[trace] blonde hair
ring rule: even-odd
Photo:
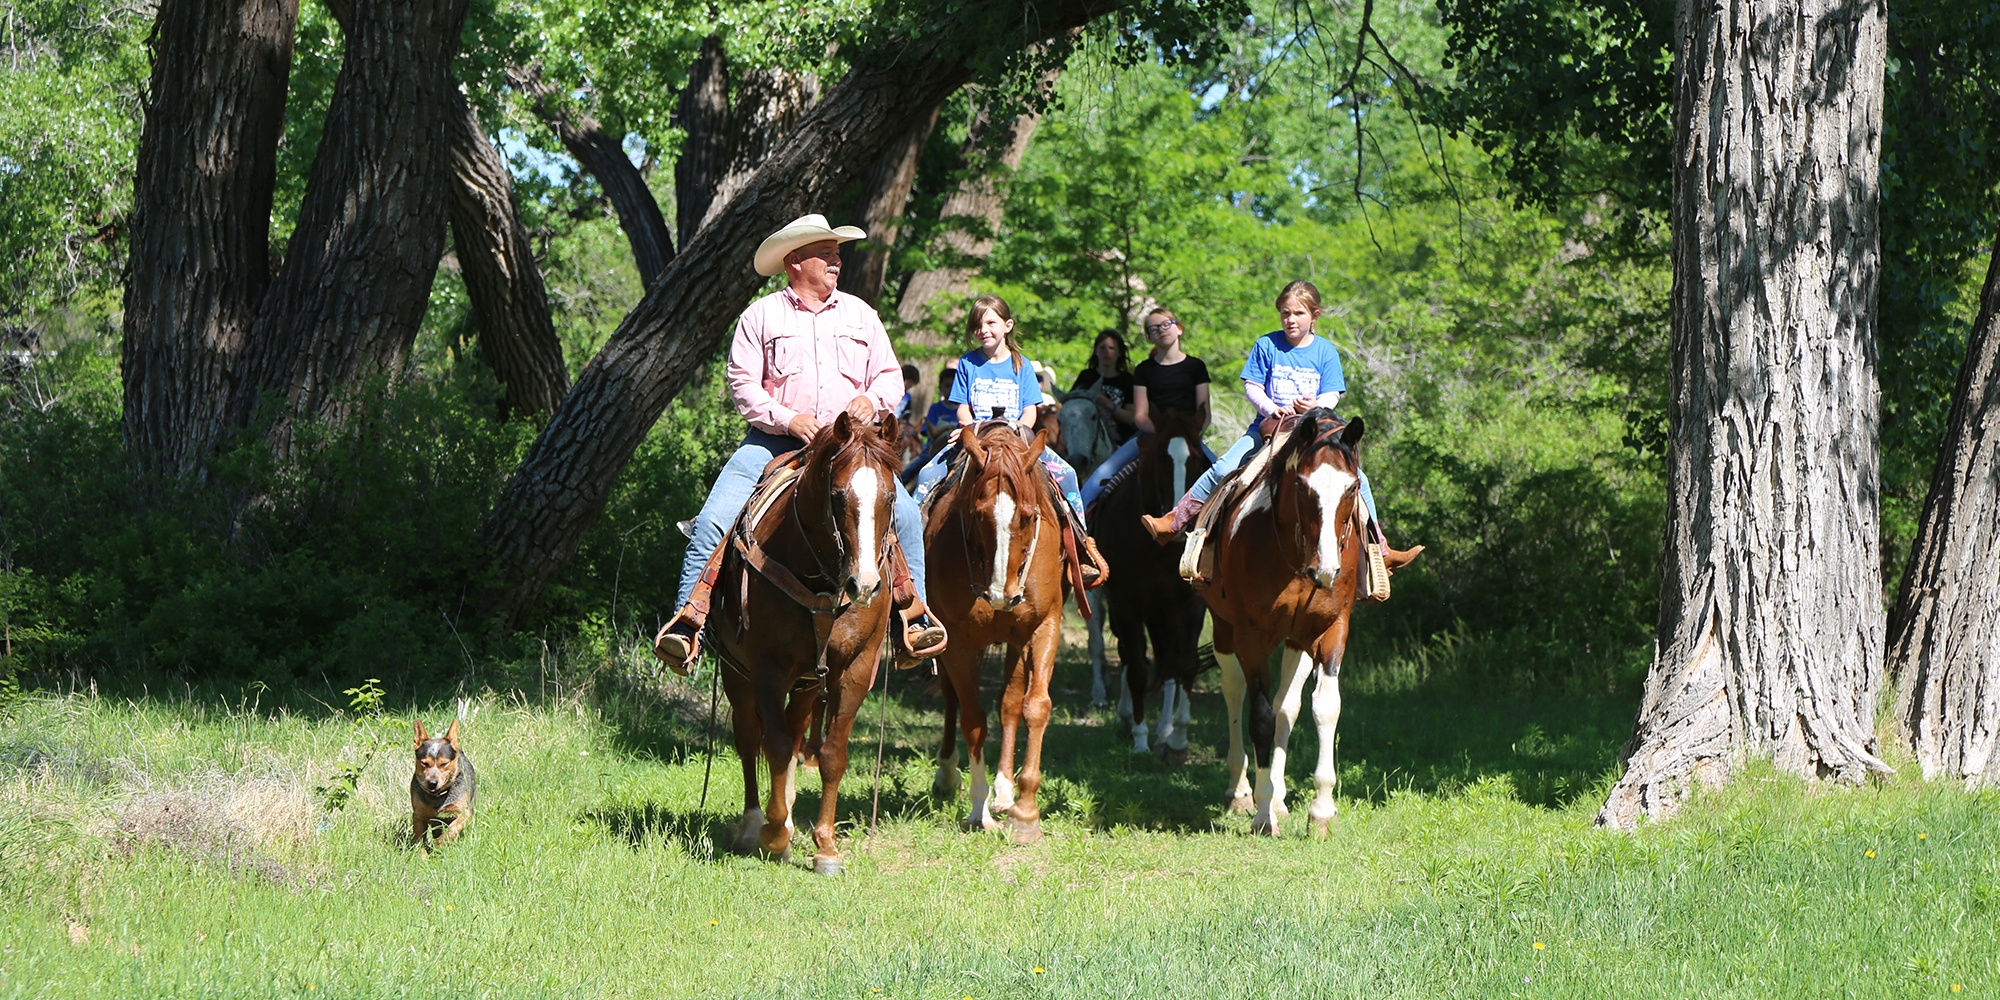
[[[1313,283],[1302,279],[1289,282],[1278,295],[1275,304],[1278,309],[1282,310],[1288,301],[1307,306],[1316,317],[1321,312],[1322,302],[1319,290]]]
[[[968,338],[975,338],[984,313],[990,311],[1006,322],[1011,323],[1015,320],[1005,300],[996,295],[987,294],[976,298],[967,312],[966,329]],[[1011,327],[1004,336],[1004,342],[1011,354],[1013,370],[1017,373],[1022,369],[1023,353],[1014,331]]]

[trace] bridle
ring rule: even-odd
[[[1346,427],[1343,423],[1317,435],[1313,441],[1301,449],[1294,462],[1273,461],[1270,473],[1282,479],[1272,485],[1272,518],[1276,522],[1280,503],[1276,490],[1295,486],[1292,480],[1299,476],[1299,468],[1307,459],[1326,449],[1338,449],[1337,436]],[[1310,582],[1315,590],[1321,588],[1314,570],[1317,562],[1310,540],[1306,536],[1304,518],[1295,514],[1291,540],[1297,559],[1285,552],[1284,535],[1280,534],[1279,556],[1289,565],[1294,575]],[[1360,504],[1358,498],[1349,506],[1350,514],[1336,525],[1336,551],[1345,553],[1349,538],[1356,532],[1364,530],[1361,520]],[[1339,503],[1358,490],[1358,474],[1356,480],[1343,491],[1332,513],[1322,511],[1322,517],[1339,517]]]
[[[1032,564],[1044,518],[1038,509],[1033,518],[1029,541],[1018,571],[997,548],[997,514],[996,519],[996,548],[993,561],[1005,564],[1001,572],[1012,572],[1016,578],[1016,585],[1012,593],[1004,594],[1000,608],[1013,608],[1025,600],[1028,567]],[[969,553],[974,552],[970,530],[972,519],[967,511],[957,509],[959,490],[968,490],[978,479],[966,474],[950,487],[953,495],[942,498],[947,510],[958,515],[962,552]],[[976,579],[969,580],[975,600],[984,599],[992,606],[989,590],[981,587]],[[970,433],[978,434],[985,425],[981,424],[971,429]],[[1037,461],[1037,456],[1030,455],[1025,459],[1031,463]],[[1010,431],[1019,439],[1020,433],[1008,425]],[[1032,441],[1023,443],[1025,448],[1032,445]],[[989,574],[994,567],[988,567]]]

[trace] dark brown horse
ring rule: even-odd
[[[1221,668],[1230,724],[1229,779],[1232,809],[1256,808],[1252,831],[1276,835],[1285,813],[1285,748],[1298,715],[1306,674],[1314,675],[1313,710],[1319,738],[1319,756],[1313,775],[1316,792],[1308,811],[1317,831],[1323,831],[1335,815],[1333,742],[1340,709],[1339,672],[1363,568],[1366,514],[1357,490],[1362,419],[1343,423],[1331,410],[1311,410],[1242,467],[1248,488],[1218,512],[1213,529],[1218,547],[1213,583],[1202,593],[1214,615],[1214,648]],[[1247,695],[1249,726],[1257,762],[1254,792],[1247,779],[1239,718]],[[1271,653],[1282,648],[1297,654],[1285,656],[1275,689],[1267,667]]]
[[[1212,464],[1202,449],[1198,415],[1156,409],[1151,416],[1156,431],[1140,438],[1138,459],[1098,498],[1091,517],[1092,531],[1111,570],[1105,589],[1112,631],[1123,668],[1126,693],[1120,700],[1120,716],[1131,722],[1134,754],[1148,751],[1148,733],[1144,717],[1145,698],[1156,687],[1163,693],[1155,752],[1172,761],[1186,756],[1187,687],[1201,670],[1196,651],[1205,607],[1199,594],[1177,574],[1178,549],[1159,546],[1140,524],[1140,515],[1165,513]]]
[[[931,612],[951,634],[951,645],[939,659],[944,683],[945,723],[934,793],[946,798],[956,794],[959,781],[953,714],[966,741],[972,768],[971,806],[966,824],[977,829],[998,828],[989,810],[1008,808],[1015,840],[1025,842],[1040,837],[1036,797],[1040,782],[1042,742],[1052,708],[1049,688],[1059,636],[1064,588],[1061,519],[1040,461],[1047,435],[1037,432],[1032,442],[1023,442],[1009,425],[995,422],[960,435],[966,461],[958,479],[930,504],[925,531]],[[995,644],[1006,645],[1005,677],[1001,705],[1002,741],[993,786],[988,785],[984,756],[988,725],[979,693],[979,664],[984,649]],[[1028,736],[1016,794],[1013,763],[1016,735],[1021,722],[1027,722]]]
[[[788,860],[792,834],[797,760],[809,755],[818,767],[823,789],[814,835],[814,871],[837,875],[843,866],[834,836],[838,789],[848,763],[848,740],[856,713],[874,681],[891,612],[889,561],[898,454],[893,417],[877,425],[856,417],[859,407],[840,415],[805,448],[797,481],[756,523],[733,530],[716,588],[719,599],[707,627],[729,700],[736,748],[744,770],[744,809],[733,847]],[[759,808],[757,773],[760,754],[767,766],[771,785],[769,800]]]

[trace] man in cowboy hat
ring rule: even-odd
[[[837,290],[842,243],[866,237],[856,226],[830,227],[822,214],[802,216],[762,241],[753,261],[759,275],[787,274],[788,286],[753,302],[741,315],[731,344],[727,374],[732,401],[750,426],[745,438],[720,473],[693,525],[678,594],[679,611],[656,638],[655,654],[683,675],[699,652],[699,633],[707,615],[711,562],[772,458],[802,447],[860,396],[872,402],[877,413],[892,411],[904,392],[900,367],[878,315],[865,301]],[[921,514],[899,482],[894,526],[921,601],[925,592]],[[911,660],[936,654],[947,638],[941,627],[920,617],[895,636],[899,659]]]

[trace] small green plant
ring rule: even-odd
[[[349,709],[357,716],[353,725],[354,745],[361,746],[359,759],[350,758],[342,761],[327,782],[314,787],[315,798],[322,810],[329,814],[338,813],[352,800],[361,777],[376,756],[393,746],[393,741],[387,738],[381,725],[385,694],[378,678],[369,678],[358,685],[343,691],[349,698]]]

